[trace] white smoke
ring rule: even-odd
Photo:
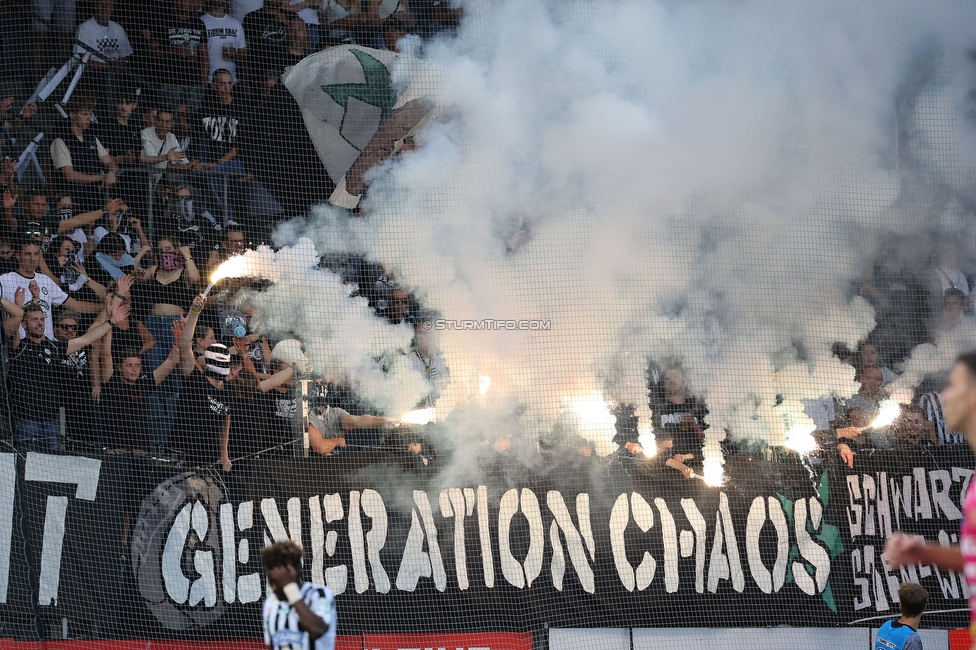
[[[724,430],[781,445],[788,429],[805,423],[799,399],[854,393],[853,371],[830,356],[835,340],[854,346],[874,327],[873,310],[863,299],[847,297],[881,231],[907,232],[917,225],[915,212],[891,207],[902,189],[892,150],[895,93],[921,46],[955,54],[966,50],[976,8],[969,2],[702,2],[487,0],[465,4],[466,15],[458,37],[428,46],[424,55],[440,67],[427,85],[440,105],[454,107],[456,120],[431,125],[420,135],[421,147],[375,170],[364,219],[350,219],[322,206],[311,225],[292,224],[278,232],[278,243],[292,243],[302,233],[320,249],[363,253],[386,266],[427,305],[449,320],[511,319],[551,321],[546,331],[444,331],[440,343],[453,379],[438,404],[438,416],[478,398],[479,376],[492,378],[485,398],[525,405],[522,428],[529,436],[544,432],[569,404],[600,394],[609,401],[645,404],[647,360],[680,358],[693,391],[703,394],[711,411],[705,457],[715,467]],[[357,332],[333,332],[305,344],[327,362],[335,356],[316,349],[364,345]],[[300,298],[308,310],[320,309],[300,284],[279,285],[283,311]],[[606,454],[613,428],[599,425],[587,432]],[[321,332],[337,314],[329,302],[313,317]]]
[[[247,293],[245,299],[257,311],[252,321],[256,329],[270,331],[280,337],[296,337],[305,342],[305,351],[313,367],[320,376],[350,385],[377,410],[397,416],[412,409],[429,390],[423,377],[411,367],[407,355],[413,335],[413,329],[405,324],[396,326],[377,318],[365,298],[350,296],[350,287],[346,286],[338,274],[319,267],[319,255],[309,238],[300,238],[296,244],[275,251],[265,246],[245,253],[247,275],[274,281],[265,291]]]

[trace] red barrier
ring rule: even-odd
[[[970,650],[972,643],[970,635],[970,631],[967,627],[966,629],[950,630],[949,633],[949,646],[950,650]]]
[[[408,634],[350,635],[337,637],[335,650],[509,650],[532,650],[532,633],[468,633],[458,634],[412,633]],[[267,650],[261,639],[248,639],[192,642],[188,641],[134,640],[118,641],[87,640],[83,641],[60,640],[38,641],[14,641],[10,639],[0,639],[0,650]]]
[[[418,633],[396,634],[364,634],[363,650],[532,650],[532,633],[493,633]]]

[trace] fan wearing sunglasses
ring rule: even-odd
[[[92,434],[95,430],[91,421],[90,414],[95,405],[92,397],[93,383],[91,362],[95,351],[87,348],[82,348],[60,358],[60,369],[62,373],[61,391],[63,396],[63,405],[66,410],[66,425],[69,438],[95,443]],[[82,315],[72,311],[62,311],[58,316],[54,328],[56,341],[68,342],[77,339],[82,332]]]

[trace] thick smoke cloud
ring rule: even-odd
[[[710,410],[706,463],[717,463],[724,430],[782,445],[788,428],[806,423],[799,399],[854,392],[853,370],[830,357],[833,341],[857,345],[874,327],[873,309],[850,292],[881,232],[907,233],[918,225],[893,152],[896,97],[921,52],[941,52],[950,58],[965,53],[976,7],[966,2],[695,2],[495,0],[470,3],[458,37],[429,45],[422,54],[433,70],[425,87],[451,115],[423,131],[420,148],[374,170],[365,219],[350,219],[322,206],[308,225],[291,223],[277,234],[279,243],[291,243],[304,233],[319,249],[358,252],[381,262],[442,317],[451,320],[507,319],[551,321],[546,331],[445,331],[439,340],[453,379],[438,404],[438,416],[472,403],[517,401],[525,407],[520,426],[527,437],[547,432],[575,398],[645,404],[647,360],[680,360],[693,390],[705,396]],[[609,452],[612,428],[605,419],[582,417],[582,431]],[[950,78],[939,92],[958,96],[962,83]],[[940,156],[919,151],[915,157],[938,169]],[[480,376],[491,376],[490,391],[479,396]]]
[[[310,240],[301,237],[294,245],[275,251],[265,246],[245,253],[247,274],[273,281],[265,291],[248,293],[247,301],[255,310],[254,324],[259,330],[268,329],[280,337],[296,337],[305,342],[305,352],[317,375],[353,386],[372,407],[396,416],[411,410],[428,390],[422,376],[411,368],[404,351],[409,349],[414,330],[406,324],[395,326],[376,317],[365,298],[350,296],[350,289],[337,274],[319,267],[319,255]]]

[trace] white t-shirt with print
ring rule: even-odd
[[[231,73],[234,85],[238,82],[235,62],[223,58],[223,46],[232,46],[238,50],[246,49],[246,42],[243,28],[241,22],[228,14],[219,19],[208,13],[200,17],[206,27],[206,36],[210,65],[208,80],[211,82],[215,71],[222,68],[227,70]]]
[[[54,307],[62,305],[69,296],[49,277],[36,271],[33,278],[26,277],[17,272],[13,271],[0,276],[0,291],[3,297],[13,302],[16,289],[23,286],[25,293],[25,301],[31,300],[32,296],[29,289],[30,281],[35,280],[40,290],[40,294],[38,298],[45,313],[45,336],[49,339],[54,340],[52,311]],[[19,333],[23,339],[26,335],[22,326]]]
[[[77,28],[76,39],[90,48],[101,53],[103,57],[92,55],[90,60],[100,63],[106,63],[105,59],[114,61],[133,55],[133,49],[125,32],[121,25],[113,21],[109,21],[107,26],[102,26],[92,17]],[[82,55],[87,51],[76,43],[74,47],[74,53]]]

